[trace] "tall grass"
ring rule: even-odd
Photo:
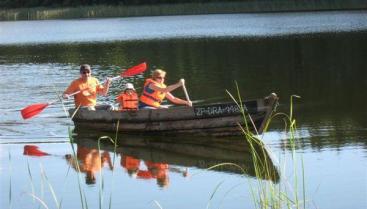
[[[26,193],[39,203],[42,207],[47,209],[50,208],[47,201],[45,203],[44,196],[43,185],[46,184],[51,195],[55,203],[57,209],[62,209],[62,198],[60,202],[56,193],[53,187],[48,178],[45,171],[41,164],[41,194],[39,195],[35,192],[33,175],[28,161],[27,162],[28,175],[30,180],[32,193]],[[81,204],[82,209],[88,209],[88,203],[87,199],[86,194],[82,185],[82,174],[79,161],[75,160],[75,165],[76,169],[79,194],[79,197]],[[103,136],[98,139],[98,152],[101,156],[101,141],[106,140],[111,141],[114,145],[114,152],[112,164],[114,168],[115,167],[116,158],[117,154],[116,155],[118,131],[117,129],[116,136],[115,140],[108,136]],[[99,202],[99,208],[101,209],[103,208],[104,184],[105,180],[103,174],[103,168],[99,173],[99,190],[98,194]],[[69,126],[68,131],[69,142],[71,147],[73,158],[77,159],[78,154],[74,146],[74,140],[72,131]],[[12,208],[12,189],[11,168],[10,166],[9,193],[9,208]],[[112,209],[112,191],[111,191],[108,208]],[[11,162],[11,156],[9,152],[9,162]],[[70,120],[76,113],[74,111]],[[70,167],[66,174],[68,175]],[[113,168],[112,174],[113,176],[114,170]],[[75,111],[79,110],[77,107]],[[110,179],[113,181],[113,178]],[[113,182],[110,184],[113,185]]]
[[[102,140],[107,140],[112,143],[114,144],[113,160],[112,161],[113,168],[112,173],[111,184],[113,187],[114,183],[113,185],[114,170],[116,158],[117,155],[116,154],[117,144],[118,128],[117,128],[115,140],[108,136],[103,136],[99,138],[98,139],[98,152],[100,156],[101,154],[100,152],[101,148],[101,144],[100,144]],[[99,191],[99,205],[100,209],[104,208],[103,207],[104,186],[104,180],[103,173],[103,169],[101,169],[101,171],[99,173],[100,184],[98,185],[100,186]],[[109,201],[109,208],[112,208],[112,197],[113,193],[111,191]],[[117,127],[119,127],[119,122],[118,120]],[[113,191],[113,189],[110,190]],[[101,166],[103,166],[102,164]]]
[[[114,169],[116,160],[117,152],[116,150],[117,148],[118,128],[116,130],[115,139],[110,138],[112,137],[106,136],[102,136],[97,139],[98,141],[98,153],[100,157],[101,155],[101,142],[105,140],[111,142],[114,146],[112,165],[113,167],[112,172],[111,185],[115,185],[113,183]],[[84,207],[88,208],[88,205],[85,193],[81,185],[81,173],[79,162],[80,161],[76,160],[77,169],[78,177],[78,187],[80,196],[80,200],[82,204],[83,209],[84,209]],[[104,198],[104,191],[105,179],[103,173],[103,169],[101,169],[99,173],[99,189],[98,194],[99,204],[99,208],[101,209],[103,208]],[[74,140],[71,129],[69,127],[69,140],[73,153],[74,160],[75,159],[77,159],[77,153],[76,152],[73,143],[74,145]],[[112,209],[112,194],[113,196],[112,189],[111,190],[108,209]],[[70,119],[72,119],[75,115],[79,109],[79,107],[78,107],[71,116]],[[120,127],[119,126],[119,120],[117,123],[117,127]]]
[[[76,161],[76,167],[78,172],[77,173],[78,189],[80,198],[81,206],[82,204],[82,209],[88,209],[88,204],[86,198],[86,196],[81,184],[82,181],[81,180],[82,177],[79,163],[80,162]],[[70,127],[68,129],[69,142],[72,150],[72,154],[75,160],[76,158],[77,160],[77,154],[75,149],[73,145],[74,141],[72,134],[72,131]],[[78,110],[77,108],[76,112]]]
[[[293,208],[295,209],[306,208],[306,202],[305,173],[302,155],[300,159],[302,170],[301,176],[303,181],[299,182],[298,171],[298,157],[296,153],[297,136],[296,132],[297,132],[296,120],[293,116],[293,98],[300,98],[294,94],[290,98],[290,109],[289,114],[273,112],[266,124],[264,132],[267,130],[271,121],[278,117],[281,117],[285,125],[284,131],[289,134],[289,142],[291,146],[293,174],[293,180],[286,179],[281,170],[281,178],[279,183],[271,181],[264,181],[260,179],[272,179],[275,174],[271,169],[271,164],[265,156],[271,151],[259,138],[250,131],[251,130],[250,125],[254,125],[251,116],[242,102],[241,96],[238,87],[236,82],[237,92],[237,97],[233,96],[230,92],[226,91],[238,105],[243,116],[243,125],[239,124],[241,130],[245,139],[248,143],[251,151],[255,172],[257,179],[254,184],[250,182],[250,192],[256,209],[270,209]],[[299,190],[301,190],[301,195],[299,194]],[[291,185],[291,190],[288,186]]]
[[[0,20],[35,20],[58,19],[92,18],[105,17],[120,17],[143,16],[170,15],[184,15],[203,14],[226,13],[260,12],[298,11],[323,10],[357,9],[365,9],[365,0],[351,0],[347,1],[343,0],[334,0],[336,1],[324,0],[314,1],[304,0],[266,1],[258,0],[256,1],[250,1],[234,2],[228,1],[218,2],[196,3],[166,4],[160,4],[133,6],[126,6],[122,5],[114,6],[103,5],[61,8],[45,8],[41,7],[35,8],[4,9],[0,9]]]
[[[9,205],[9,209],[12,209],[13,208],[12,193],[12,175],[11,156],[10,151],[8,155],[9,165],[9,190],[8,197]]]

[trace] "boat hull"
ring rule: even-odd
[[[239,124],[246,125],[246,122],[250,130],[257,134],[261,134],[264,128],[265,124],[276,105],[278,99],[275,94],[271,95],[263,99],[247,101],[243,103],[243,107],[246,111],[246,117],[243,116],[243,111],[241,111],[241,107],[234,103],[223,103],[204,105],[192,107],[174,107],[166,109],[157,109],[155,110],[145,109],[134,112],[124,112],[105,110],[90,111],[85,109],[71,109],[69,112],[77,129],[89,129],[113,132],[141,134],[149,133],[150,134],[176,135],[180,134],[225,136],[230,135],[237,135],[241,134],[241,129]]]

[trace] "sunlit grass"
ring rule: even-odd
[[[301,157],[302,173],[301,172],[302,179],[301,184],[298,179],[298,157],[295,151],[297,142],[296,132],[297,132],[296,120],[293,116],[293,98],[299,98],[299,96],[293,95],[290,98],[290,110],[289,114],[273,112],[265,127],[264,132],[267,130],[271,121],[278,117],[281,117],[285,125],[284,131],[289,134],[289,142],[291,145],[292,158],[293,176],[293,181],[283,178],[278,183],[271,181],[263,181],[262,178],[271,179],[275,174],[269,169],[271,162],[269,162],[265,156],[271,151],[258,137],[257,131],[252,120],[251,116],[247,111],[247,109],[242,102],[240,92],[236,82],[237,92],[237,97],[233,96],[230,92],[227,92],[238,105],[243,116],[243,125],[239,124],[239,126],[245,139],[249,144],[253,160],[253,163],[257,180],[253,183],[249,182],[251,194],[255,208],[260,209],[270,209],[293,208],[297,209],[302,208],[306,208],[306,202],[305,173],[302,155]],[[302,196],[302,201],[299,194],[300,186],[301,186]],[[294,187],[290,193],[288,186]],[[251,132],[251,128],[255,130],[256,135]],[[259,151],[258,147],[262,148]],[[251,124],[253,127],[249,128]]]
[[[293,115],[293,98],[301,98],[293,94],[290,98],[290,109],[288,114],[284,113],[278,113],[273,110],[268,121],[266,121],[264,132],[268,130],[271,121],[281,117],[284,123],[284,130],[289,136],[289,142],[291,145],[292,161],[291,166],[293,170],[292,175],[292,179],[288,179],[282,174],[287,172],[280,171],[280,181],[278,181],[278,173],[276,169],[274,169],[272,159],[266,156],[272,155],[270,148],[265,145],[261,140],[252,118],[243,102],[237,83],[236,82],[237,91],[237,95],[233,96],[230,92],[226,91],[238,106],[242,114],[243,122],[238,125],[242,133],[243,138],[247,141],[251,152],[253,165],[255,172],[255,181],[248,181],[250,191],[250,195],[255,209],[283,209],[281,208],[295,209],[306,208],[305,170],[302,156],[300,156],[302,182],[299,181],[298,162],[299,164],[298,156],[295,151],[297,142],[297,131],[296,120]],[[215,165],[206,169],[209,170],[224,166],[233,166],[240,170],[243,175],[246,175],[246,170],[239,165],[229,162]],[[220,182],[214,189],[208,201],[207,207],[208,209],[214,196],[218,191],[223,182]],[[230,189],[225,193],[225,196],[243,184],[239,183]],[[278,164],[278,168],[286,167],[284,166],[289,162],[283,161],[283,165]],[[299,188],[302,194],[300,195]]]

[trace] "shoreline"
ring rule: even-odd
[[[350,10],[367,10],[364,0],[354,0],[350,2],[346,2],[342,0],[338,0],[331,2],[327,0],[322,0],[318,2],[311,2],[306,0],[298,1],[287,0],[289,1],[273,2],[256,1],[248,2],[225,2],[203,3],[164,4],[154,5],[128,6],[118,5],[120,6],[103,5],[91,6],[56,8],[37,7],[33,8],[0,9],[0,21],[35,20],[71,19],[90,18],[134,17],[147,16],[191,15],[208,14],[254,13],[285,12],[327,11]]]

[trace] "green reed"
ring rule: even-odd
[[[12,209],[13,208],[12,205],[13,207],[12,202],[12,175],[11,156],[10,151],[8,156],[9,164],[9,190],[8,197],[9,205],[9,209]]]
[[[206,14],[213,14],[255,12],[269,12],[290,11],[325,10],[348,9],[364,9],[364,0],[354,0],[346,1],[342,0],[330,1],[326,0],[314,1],[303,0],[269,1],[261,1],[239,1],[235,2],[227,1],[217,2],[195,3],[165,4],[157,4],[133,6],[119,5],[104,5],[57,8],[43,7],[11,9],[0,9],[0,20],[34,20],[57,19],[93,18],[110,17],[152,16],[163,15],[183,15]]]
[[[115,139],[110,138],[112,137],[106,136],[102,136],[97,139],[98,143],[98,154],[101,155],[101,143],[103,140],[111,142],[114,146],[112,165],[113,167],[112,172],[111,185],[113,185],[114,170],[116,159],[117,154],[116,154],[118,134],[119,120],[117,123],[117,127],[115,137]],[[103,168],[99,173],[99,189],[98,193],[99,203],[99,208],[101,209],[103,208],[104,196],[104,191],[105,179],[103,173]],[[84,209],[84,205],[87,209],[88,207],[86,196],[84,190],[82,189],[81,182],[81,174],[79,162],[80,161],[76,160],[77,169],[78,177],[78,182],[80,197],[83,209]],[[69,141],[71,146],[74,159],[77,159],[77,156],[74,146],[73,147],[74,142],[74,138],[73,138],[71,129],[69,127]],[[111,188],[111,192],[109,200],[109,208],[111,209],[112,207],[112,197],[113,193]],[[72,119],[78,111],[80,107],[77,107],[73,113],[70,117],[70,119]],[[65,106],[64,109],[65,110],[66,110]]]
[[[55,202],[56,207],[59,209],[61,209],[61,206],[62,202],[59,202],[55,191],[47,176],[45,171],[44,170],[43,166],[41,164],[41,175],[43,180],[47,183],[49,190],[50,191],[53,198]]]
[[[107,136],[103,136],[98,138],[98,152],[100,156],[101,154],[101,146],[100,144],[102,140],[107,140],[112,143],[114,144],[114,151],[112,164],[113,166],[112,172],[112,176],[111,180],[112,182],[113,181],[115,162],[116,156],[117,142],[116,144],[117,139],[118,127],[116,133],[116,138],[114,141],[111,137]],[[99,173],[100,184],[99,185],[99,205],[100,209],[104,208],[103,207],[104,182],[103,169],[101,169],[101,171]],[[111,191],[109,202],[109,208],[112,208],[112,193]],[[118,120],[117,127],[119,126],[119,122]],[[113,182],[110,184],[114,186]]]
[[[82,187],[81,182],[82,182],[81,179],[82,177],[80,167],[78,160],[76,160],[76,167],[77,173],[78,187],[80,199],[82,207],[82,209],[88,209],[88,206],[85,193]],[[76,151],[73,145],[74,141],[72,134],[72,132],[71,128],[68,128],[68,132],[69,142],[71,147],[72,153],[74,159],[77,159],[77,156]],[[79,109],[78,107],[76,111]]]
[[[297,209],[302,208],[306,208],[305,172],[302,156],[301,155],[302,177],[302,201],[298,193],[300,183],[297,176],[298,161],[296,152],[297,136],[297,131],[296,120],[293,116],[293,98],[300,98],[294,94],[290,98],[290,110],[289,114],[272,112],[269,119],[265,125],[264,132],[267,130],[271,121],[277,117],[281,117],[285,125],[284,131],[289,134],[289,142],[291,147],[293,172],[293,181],[290,182],[282,177],[278,184],[272,181],[263,181],[262,178],[269,179],[273,179],[276,175],[271,169],[271,162],[269,162],[265,156],[271,151],[258,137],[251,132],[253,128],[257,134],[257,132],[250,114],[242,101],[239,89],[236,82],[237,92],[237,97],[233,96],[230,92],[226,91],[237,104],[243,116],[243,125],[239,124],[243,136],[248,143],[250,148],[257,179],[254,185],[250,183],[251,194],[255,208],[262,209],[270,209],[293,208]],[[290,193],[286,185],[292,185],[293,189],[293,193]]]
[[[46,174],[45,171],[41,164],[41,193],[39,196],[35,191],[34,180],[28,159],[27,164],[28,174],[31,186],[32,193],[26,193],[39,203],[41,207],[48,209],[49,207],[48,203],[44,199],[44,185],[45,183],[55,203],[57,209],[62,209],[62,197],[59,202],[56,192]],[[87,197],[82,185],[82,174],[79,162],[78,160],[75,160],[75,169],[76,169],[79,194],[82,209],[89,209],[88,204]],[[106,140],[112,142],[114,145],[114,152],[112,164],[115,168],[116,157],[117,156],[116,152],[117,146],[118,128],[114,139],[108,136],[103,136],[98,139],[98,153],[101,154],[101,141]],[[105,180],[103,174],[103,169],[100,170],[99,176],[100,180],[99,181],[99,208],[102,209],[103,207],[104,185]],[[73,134],[71,129],[69,126],[68,131],[69,142],[71,147],[73,159],[77,159],[77,151],[75,151]],[[12,192],[12,182],[11,167],[10,165],[9,194],[9,208],[12,208]],[[112,209],[112,196],[113,192],[111,191],[109,202],[109,208]],[[72,119],[79,109],[79,106],[71,116],[70,119]],[[69,173],[70,167],[69,168],[65,177],[67,177]],[[63,110],[67,110],[66,109],[62,101]],[[9,162],[11,162],[11,156],[9,152]],[[114,176],[114,168],[111,174]],[[114,181],[112,176],[111,181]],[[110,184],[113,185],[113,182]]]
[[[47,209],[49,208],[47,204],[43,199],[44,194],[43,190],[44,182],[47,183],[49,190],[55,202],[56,208],[61,209],[62,207],[62,201],[58,201],[56,193],[46,174],[41,164],[41,195],[37,195],[35,191],[34,181],[31,169],[29,163],[28,158],[27,161],[27,167],[29,179],[30,179],[32,193],[25,193],[28,195],[32,197],[34,204],[35,202],[35,200],[43,206],[43,207]]]

